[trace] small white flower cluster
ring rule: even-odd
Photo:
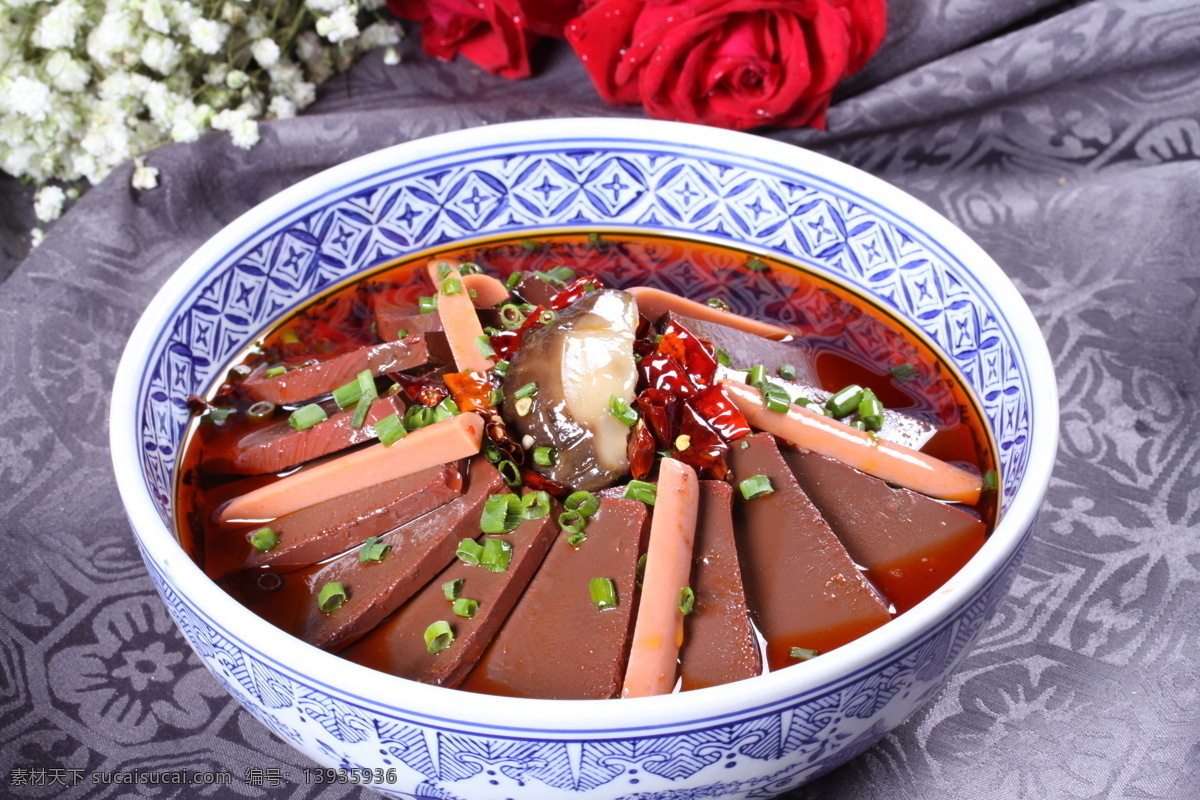
[[[402,33],[397,23],[382,20],[380,0],[0,0],[0,170],[41,185],[34,202],[37,219],[44,223],[58,218],[70,194],[50,183],[100,182],[115,166],[136,157],[132,186],[140,191],[158,186],[158,169],[146,165],[142,155],[165,142],[193,142],[208,130],[227,131],[237,146],[250,149],[259,141],[258,120],[291,117],[315,100],[317,84],[350,66],[357,54],[386,46],[385,62],[398,62],[394,48]]]

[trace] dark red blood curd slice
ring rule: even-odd
[[[635,500],[604,499],[586,527],[587,540],[573,548],[562,534],[554,541],[543,564],[484,655],[461,687],[470,691],[517,697],[557,699],[600,699],[618,697],[622,686],[636,602],[636,568],[649,522],[647,506]],[[593,577],[613,579],[619,604],[614,608],[601,611],[592,604],[589,585]]]
[[[280,472],[310,460],[322,457],[376,437],[373,425],[381,419],[394,413],[403,416],[406,407],[399,397],[389,394],[382,397],[372,404],[363,426],[356,429],[351,424],[355,411],[353,407],[333,414],[327,419],[303,431],[295,429],[286,418],[269,424],[248,433],[225,448],[210,448],[203,463],[204,471],[216,473],[259,474]]]
[[[514,292],[527,302],[543,308],[551,308],[552,304],[562,288],[528,272],[524,272],[513,288]]]
[[[430,468],[417,473],[388,481],[305,508],[266,524],[278,537],[278,545],[266,552],[260,552],[248,544],[247,535],[264,526],[260,525],[233,531],[226,529],[213,534],[222,538],[221,543],[208,549],[214,556],[205,566],[210,577],[218,578],[243,569],[266,569],[288,571],[313,565],[327,558],[341,554],[372,536],[380,536],[449,502],[461,494],[463,479],[458,465],[453,463]]]
[[[762,661],[758,641],[749,616],[734,536],[732,517],[732,489],[728,484],[718,481],[702,481],[699,512],[692,571],[692,587],[695,598],[693,611],[685,619],[684,641],[680,653],[681,688],[685,691],[724,684],[762,674]]]
[[[870,579],[895,605],[898,612],[907,611],[938,588],[977,552],[985,540],[986,525],[970,513],[909,490],[895,487],[835,460],[808,451],[787,447],[781,450],[798,481],[857,563],[867,568]]]
[[[735,489],[747,478],[765,474],[773,487],[773,493],[746,502],[738,491],[735,519],[739,542],[739,558],[748,601],[755,621],[768,643],[768,664],[773,671],[796,663],[789,653],[793,646],[825,653],[884,624],[891,618],[885,601],[860,574],[847,551],[798,484],[770,434],[754,434],[734,443],[729,452]]]
[[[420,313],[412,313],[412,306],[397,307],[387,302],[382,293],[372,296],[372,305],[376,327],[376,335],[385,342],[397,341],[414,334],[432,332],[441,332],[443,328],[440,315],[434,312]]]
[[[255,369],[242,383],[246,393],[255,400],[265,400],[278,404],[296,404],[330,392],[352,380],[364,369],[370,369],[374,376],[421,366],[430,362],[430,354],[424,335],[414,335],[402,340],[367,346],[319,363],[290,370],[284,374],[268,378],[265,373],[273,366],[265,363]]]
[[[788,364],[794,367],[799,382],[819,385],[811,362],[815,356],[810,348],[799,342],[782,342],[769,339],[719,323],[697,319],[673,312],[667,312],[660,322],[660,327],[674,325],[681,327],[729,355],[734,368],[746,370],[761,363],[773,377],[781,365]]]
[[[508,568],[505,572],[492,572],[482,566],[471,566],[457,559],[397,612],[340,654],[352,661],[395,675],[431,684],[457,687],[472,669],[538,569],[558,530],[549,516],[539,520],[526,520],[512,534],[480,537],[477,541],[482,545],[489,537],[509,541],[514,550]],[[429,653],[424,638],[424,632],[429,625],[440,620],[449,622],[454,632],[453,644],[438,653]],[[478,609],[472,617],[457,616],[452,610],[452,602],[446,598],[443,584],[462,579],[461,597],[477,601]]]
[[[263,572],[241,572],[228,583],[231,594],[266,620],[316,646],[334,651],[364,635],[397,609],[453,559],[460,540],[477,537],[482,507],[488,494],[500,491],[504,484],[496,470],[482,458],[472,460],[466,494],[382,536],[379,540],[393,547],[382,561],[361,564],[357,549],[325,563],[276,576],[280,582],[273,592],[261,578]],[[318,595],[323,586],[340,581],[348,598],[343,605],[328,613],[319,610]]]

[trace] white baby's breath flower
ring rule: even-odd
[[[254,40],[272,36],[271,24],[260,14],[253,14],[247,20],[245,24],[245,30],[247,37]]]
[[[239,90],[245,87],[249,81],[249,77],[243,70],[232,70],[226,76],[225,82],[228,87],[235,90]]]
[[[0,110],[7,111],[23,116],[35,122],[45,121],[51,90],[43,82],[25,75],[19,75],[10,82],[0,83]]]
[[[258,123],[255,120],[244,117],[238,120],[230,130],[230,134],[234,145],[240,148],[248,150],[260,141],[260,135]]]
[[[181,61],[181,55],[178,43],[160,36],[152,36],[147,39],[141,50],[141,60],[150,68],[163,75],[169,75],[174,71]]]
[[[329,14],[348,5],[347,0],[306,0],[305,4],[308,9],[319,16]]]
[[[40,228],[36,228],[31,231],[31,248],[37,248],[43,243],[45,236],[44,230]]]
[[[79,25],[84,19],[86,13],[83,7],[74,0],[54,4],[46,14],[41,18],[33,32],[31,40],[36,47],[52,50],[61,49],[69,49],[74,47]]]
[[[153,31],[165,35],[170,33],[170,21],[160,0],[144,0],[141,4],[141,16],[143,23]]]
[[[142,158],[139,157],[134,160],[135,168],[132,177],[131,184],[133,188],[140,190],[148,190],[156,188],[158,185],[159,170],[154,167],[147,166]]]
[[[91,75],[87,68],[84,64],[73,58],[70,52],[66,50],[55,50],[46,61],[44,67],[47,76],[50,80],[53,87],[62,92],[71,93],[81,92],[91,80]]]
[[[87,38],[87,53],[101,67],[110,67],[117,61],[116,55],[131,49],[136,39],[132,15],[121,9],[113,9],[106,12]]]
[[[383,60],[384,64],[391,66],[399,64],[401,60],[398,50],[394,47],[388,47],[384,53]]]
[[[350,6],[343,6],[336,9],[329,15],[318,19],[316,25],[317,33],[332,42],[339,43],[351,39],[359,34],[356,9]]]
[[[360,51],[366,51],[380,47],[393,45],[399,42],[401,38],[399,27],[393,24],[379,22],[371,25],[363,30],[357,45]]]
[[[215,62],[210,64],[204,76],[204,81],[210,85],[215,86],[224,86],[226,82],[226,77],[230,70],[230,66],[222,62]]]
[[[268,113],[273,117],[277,119],[287,119],[296,116],[297,110],[296,104],[288,98],[281,95],[275,95],[268,106]]]
[[[58,219],[61,215],[66,198],[64,190],[57,186],[49,185],[41,188],[34,194],[34,209],[37,219],[42,222],[48,222]]]
[[[301,82],[294,85],[290,94],[290,97],[300,110],[305,108],[315,102],[316,96],[316,85],[310,82]]]
[[[279,61],[281,51],[277,43],[271,39],[262,38],[255,42],[251,49],[251,52],[255,60],[264,68],[270,68]]]
[[[230,1],[223,4],[221,10],[221,19],[233,26],[241,26],[247,21],[247,12],[242,3]]]
[[[201,52],[211,55],[217,53],[223,45],[230,30],[229,25],[211,20],[200,18],[192,21],[188,27],[188,33],[191,43]]]

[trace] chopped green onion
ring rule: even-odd
[[[796,369],[792,364],[780,364],[777,370],[778,376],[789,381],[794,381],[796,378]]]
[[[763,365],[759,364],[751,367],[748,373],[747,382],[749,385],[760,388],[766,377],[766,369]]]
[[[512,395],[514,399],[522,399],[528,397],[532,397],[536,395],[538,391],[538,384],[535,382],[529,382],[517,389]]]
[[[331,582],[325,584],[320,590],[318,594],[317,601],[319,610],[326,613],[330,613],[343,605],[347,598],[346,592],[341,582]]]
[[[312,403],[295,410],[289,417],[289,422],[296,430],[305,431],[322,421],[328,418],[326,413],[322,407],[316,403]]]
[[[439,280],[443,280],[448,277],[453,268],[448,261],[438,261],[437,268],[438,276]]]
[[[656,498],[657,488],[655,484],[650,483],[638,480],[631,480],[622,496],[624,499],[634,499],[651,506],[655,504]]]
[[[255,531],[249,535],[248,540],[252,547],[258,551],[263,553],[268,552],[276,547],[279,541],[277,534],[269,527],[265,527]]]
[[[533,449],[533,459],[535,463],[540,466],[552,466],[556,464],[557,460],[557,450],[551,446],[540,446]]]
[[[484,547],[472,539],[464,538],[460,543],[456,551],[456,555],[460,560],[469,565],[475,566],[480,565]]]
[[[564,507],[569,510],[574,511],[578,511],[583,517],[587,518],[593,516],[599,508],[600,502],[598,498],[590,492],[586,491],[577,491],[568,496],[564,502]]]
[[[720,348],[716,348],[715,351],[716,358],[719,364],[726,367],[730,367],[732,364],[731,356],[724,350]]]
[[[752,500],[775,492],[768,476],[764,475],[757,475],[744,480],[739,483],[739,490],[745,500]]]
[[[863,390],[862,397],[858,406],[859,417],[866,430],[877,431],[882,428],[884,421],[884,410],[882,404],[872,390],[868,388]]]
[[[437,300],[436,296],[423,296],[418,298],[418,305],[419,313],[429,313],[437,311]]]
[[[678,608],[681,614],[686,615],[690,614],[694,609],[695,599],[694,591],[689,587],[684,586],[680,591],[678,603]]]
[[[586,526],[587,522],[587,518],[577,510],[567,510],[560,514],[558,518],[558,524],[560,529],[570,534],[577,534],[582,532]]]
[[[488,462],[495,464],[500,460],[501,454],[490,441],[485,441],[483,445],[482,452]]]
[[[479,274],[483,272],[482,268],[477,264],[473,262],[463,262],[459,268],[460,274],[463,275]]]
[[[609,403],[609,413],[621,422],[627,426],[632,426],[638,421],[638,416],[636,412],[630,408],[627,401],[615,395],[611,395]]]
[[[996,491],[999,487],[999,482],[998,471],[994,470],[989,470],[982,475],[983,489],[990,491]]]
[[[403,420],[403,424],[407,431],[412,431],[430,425],[435,421],[434,416],[434,409],[418,404],[414,404],[406,410]]]
[[[360,372],[357,377],[357,382],[361,391],[361,395],[357,403],[351,423],[351,427],[355,429],[361,429],[365,423],[371,405],[378,396],[372,372],[368,369]]]
[[[443,620],[439,620],[429,625],[423,635],[426,646],[428,652],[434,654],[441,652],[451,645],[454,640],[454,633],[449,623]]]
[[[862,398],[862,388],[856,384],[851,384],[833,395],[826,401],[825,408],[836,418],[842,418],[856,411]]]
[[[359,382],[357,378],[333,390],[332,397],[339,408],[344,409],[357,403],[361,396],[362,390]]]
[[[451,601],[457,600],[461,595],[461,590],[466,580],[459,578],[446,582],[442,584],[442,589],[446,600]]]
[[[526,318],[517,305],[512,303],[505,303],[499,307],[499,315],[502,323],[507,330],[514,330],[519,328],[525,323]]]
[[[504,378],[507,374],[509,366],[509,362],[506,360],[501,360],[496,363],[493,368],[493,373],[500,378]]]
[[[602,241],[599,233],[593,232],[589,234],[589,244],[594,247],[598,247]]]
[[[474,616],[478,609],[479,603],[475,600],[461,597],[454,600],[452,606],[452,612],[457,616],[469,618]]]
[[[522,507],[524,512],[524,516],[528,519],[540,519],[546,517],[550,512],[550,497],[548,493],[544,491],[537,491],[525,495],[522,499]]]
[[[791,405],[790,397],[786,391],[780,386],[768,380],[764,380],[760,390],[762,394],[764,402],[768,410],[779,413],[785,413],[790,409]]]
[[[867,431],[867,427],[865,423],[860,419],[847,422],[846,424],[855,429],[861,431]]]
[[[280,339],[283,344],[296,344],[300,342],[299,336],[294,329],[286,328],[280,332]]]
[[[602,578],[594,578],[589,581],[589,590],[591,601],[597,609],[602,611],[617,607],[618,602],[615,582],[610,578],[604,577]]]
[[[266,420],[272,416],[276,408],[275,404],[269,401],[264,400],[253,403],[247,410],[247,415],[251,420],[258,421]]]
[[[442,281],[440,288],[440,295],[451,296],[461,294],[463,290],[463,286],[460,279],[456,277],[449,277]]]
[[[519,468],[513,461],[506,459],[496,464],[496,468],[507,485],[512,488],[518,487],[522,484],[522,480]]]
[[[524,518],[524,509],[521,502],[521,498],[513,493],[492,494],[486,499],[480,522],[481,531],[485,533],[498,534],[509,533],[516,529]]]
[[[575,273],[571,268],[559,265],[546,272],[542,271],[535,271],[535,275],[544,280],[561,285],[575,278]]]
[[[398,329],[395,334],[395,339],[398,341],[407,338],[409,335],[409,331],[406,329]]]
[[[750,271],[759,273],[767,271],[767,266],[764,262],[757,258],[750,258],[745,264],[745,268]]]
[[[489,403],[493,406],[498,406],[504,402],[505,396],[503,388],[495,388],[489,394]]]
[[[490,342],[490,338],[487,334],[483,334],[475,338],[476,346],[482,356],[487,359],[493,358],[496,354]]]
[[[539,317],[539,322],[543,325],[551,325],[556,319],[557,315],[555,311],[548,309],[542,311]]]
[[[727,312],[731,310],[729,305],[725,301],[718,298],[709,298],[705,304],[710,307],[719,310]]]
[[[905,362],[890,369],[890,374],[895,378],[902,381],[910,379],[917,374],[917,370],[910,362]]]
[[[636,567],[636,581],[639,588],[641,588],[644,577],[646,565],[648,557],[648,553],[643,553],[639,558]]]
[[[821,654],[817,650],[799,647],[792,647],[790,650],[790,654],[791,658],[802,661],[806,661],[816,657]]]
[[[382,561],[387,554],[392,548],[390,544],[380,541],[379,536],[373,536],[366,539],[363,546],[359,551],[359,561],[363,564]]]
[[[487,539],[482,549],[481,564],[491,572],[504,572],[508,569],[513,551],[513,546],[507,541],[499,539]]]
[[[201,423],[208,424],[223,425],[229,417],[236,414],[236,409],[231,407],[219,407],[215,406],[210,408],[201,416]]]
[[[407,431],[403,423],[397,413],[393,413],[377,421],[373,426],[380,442],[386,447],[390,446],[407,435]]]
[[[747,441],[743,440],[740,444],[740,448],[744,450],[749,449],[750,445],[751,444]]]
[[[459,409],[457,405],[451,398],[447,397],[431,410],[431,422],[439,422],[451,418],[459,413]]]
[[[266,369],[265,377],[269,379],[283,375],[288,371],[286,366],[280,365]]]
[[[511,292],[523,278],[523,272],[518,270],[513,272],[506,278],[505,285]]]
[[[570,533],[566,538],[566,543],[574,547],[577,547],[587,540],[587,534],[583,531],[576,531],[578,532]]]

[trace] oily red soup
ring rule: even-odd
[[[178,519],[184,547],[216,582],[255,613],[309,643],[384,672],[443,686],[510,696],[577,699],[629,697],[708,687],[802,664],[885,624],[936,591],[979,549],[995,521],[997,492],[996,463],[976,402],[937,353],[885,309],[792,265],[724,246],[676,238],[579,233],[478,243],[391,266],[334,289],[269,332],[206,397],[190,397],[196,416],[180,468]]]

